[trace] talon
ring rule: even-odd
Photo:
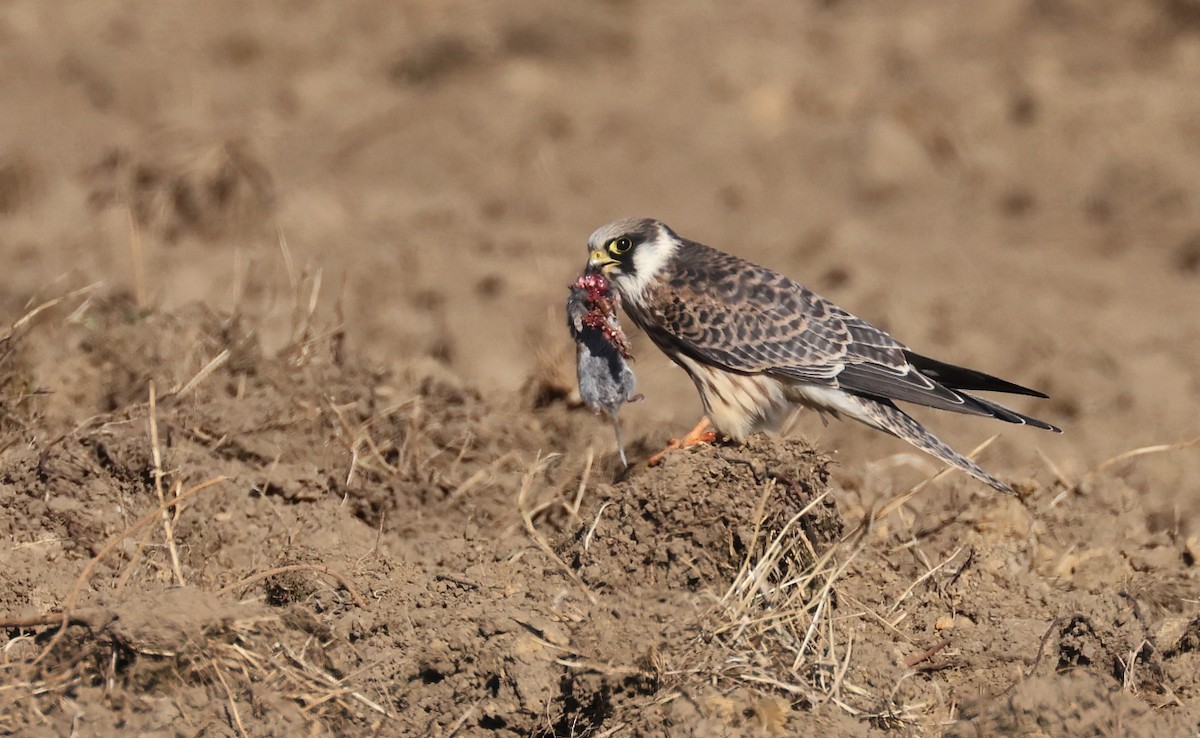
[[[718,437],[715,431],[709,430],[710,420],[705,416],[683,439],[670,438],[665,448],[652,456],[647,461],[647,465],[652,467],[660,464],[667,454],[671,451],[705,443],[712,443]]]
[[[648,466],[653,467],[661,463],[668,452],[684,447],[682,443],[678,438],[669,438],[665,448],[648,458],[646,462]]]
[[[688,447],[704,443],[710,443],[715,440],[717,436],[716,432],[710,429],[710,422],[707,417],[703,417],[697,425],[684,437],[680,443],[681,447]]]

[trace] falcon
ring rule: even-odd
[[[629,316],[671,360],[688,372],[699,393],[706,416],[683,444],[698,442],[709,424],[720,434],[738,442],[759,431],[781,431],[799,408],[808,407],[838,418],[848,417],[895,436],[1003,492],[1012,493],[1012,488],[948,446],[895,404],[899,401],[1061,432],[1059,428],[968,392],[988,391],[1048,398],[1044,393],[974,370],[952,365],[916,353],[893,337],[785,276],[738,257],[679,236],[665,224],[653,219],[622,219],[600,227],[589,237],[587,272],[604,274],[616,289]]]

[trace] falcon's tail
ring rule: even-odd
[[[849,408],[839,408],[842,412],[859,421],[891,434],[986,483],[998,491],[1013,494],[1014,490],[1008,485],[988,473],[972,461],[954,450],[931,433],[913,418],[905,413],[890,401],[853,396],[849,396],[859,412],[851,412]]]
[[[1040,391],[1019,385],[979,371],[942,362],[913,352],[909,350],[904,350],[905,358],[924,375],[946,387],[959,390],[976,390],[1016,394],[1048,399],[1048,395]]]

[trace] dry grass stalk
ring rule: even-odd
[[[584,593],[592,604],[597,604],[598,600],[595,595],[579,576],[553,549],[543,536],[537,530],[533,521],[533,512],[526,507],[526,501],[534,479],[546,469],[549,464],[561,455],[551,454],[544,457],[539,455],[523,477],[518,495],[517,504],[519,512],[527,533],[537,546],[568,575]]]
[[[592,523],[582,542],[582,546],[585,551],[590,550],[590,545],[604,512],[606,508],[614,503],[611,501],[606,501],[600,506]]]
[[[245,707],[253,690],[259,685],[299,704],[315,735],[331,728],[330,719],[362,717],[358,705],[386,719],[392,715],[387,708],[352,686],[352,680],[379,664],[369,664],[338,679],[301,656],[314,645],[311,636],[305,636],[302,648],[294,649],[288,642],[289,633],[279,630],[280,618],[275,615],[256,615],[221,622],[200,641],[191,643],[181,652],[164,652],[128,643],[135,652],[161,661],[169,658],[180,679],[193,682],[200,680],[217,686],[225,695],[225,709],[231,729],[244,736],[257,731],[245,722],[248,715],[258,716],[258,706],[247,713]],[[35,698],[61,695],[75,687],[102,678],[108,693],[116,694],[122,687],[116,673],[116,649],[106,656],[101,652],[106,646],[103,640],[89,639],[56,673],[28,680],[10,679],[0,686],[0,729],[8,722],[17,697]],[[109,619],[104,611],[79,610],[76,614],[94,626]],[[38,701],[31,699],[23,706],[36,714],[40,713]],[[54,624],[58,618],[42,618],[41,624]]]
[[[145,547],[154,533],[154,528],[147,527],[144,533],[139,537],[135,549],[122,573],[118,579],[114,589],[117,594],[123,592],[128,583],[135,571],[140,560]]]
[[[484,698],[480,698],[475,702],[453,723],[449,726],[445,734],[446,738],[452,738],[475,713],[484,701]]]
[[[0,628],[27,628],[61,623],[62,618],[60,613],[47,613],[45,614],[0,618]],[[67,613],[69,622],[88,626],[94,630],[111,620],[114,615],[111,611],[100,608],[84,608]],[[5,648],[13,645],[13,641],[9,641]],[[0,668],[4,668],[10,664],[2,664]]]
[[[101,283],[97,282],[75,290],[64,295],[47,300],[26,311],[20,318],[11,325],[8,333],[0,338],[0,344],[7,344],[42,313],[64,302],[83,295],[89,296],[100,287]]]
[[[346,440],[351,457],[350,464],[346,479],[346,486],[352,486],[359,468],[387,476],[395,475],[400,470],[387,462],[370,432],[370,425],[378,419],[387,417],[406,403],[390,408],[379,415],[373,417],[355,427],[346,417],[343,407],[338,406],[328,398],[323,398],[327,406],[336,419],[342,431],[342,438]],[[360,450],[364,446],[369,449],[371,462],[367,462],[363,457]]]
[[[1052,473],[1059,484],[1065,488],[1069,489],[1075,486],[1074,482],[1070,479],[1060,467],[1039,447],[1036,452],[1042,461]]]
[[[280,695],[301,705],[301,712],[311,719],[319,718],[326,706],[335,706],[347,715],[354,712],[345,697],[384,717],[391,716],[386,708],[346,684],[365,669],[361,669],[338,679],[313,665],[273,634],[271,638],[274,654],[259,653],[236,642],[219,644],[209,659],[219,666],[224,663],[230,673],[239,675],[245,684],[263,684]],[[241,634],[236,640],[249,641],[249,634]]]
[[[843,536],[843,541],[859,536],[876,522],[884,518],[904,505],[914,497],[942,477],[957,471],[954,467],[947,466],[931,476],[910,488],[906,491],[891,498],[881,504],[875,505],[852,530]],[[973,459],[995,441],[1000,436],[994,435],[973,449],[966,457]]]
[[[277,241],[279,245],[289,283],[292,289],[296,290],[298,286],[298,280],[292,256],[282,227],[277,227]]]
[[[456,501],[493,475],[504,466],[517,457],[517,452],[511,450],[498,457],[488,465],[479,469],[455,488],[446,499],[446,504],[450,504]]]
[[[594,460],[594,454],[593,449],[589,446],[587,450],[587,454],[583,472],[573,501],[568,510],[570,518],[573,522],[579,521],[579,510],[581,506],[586,487],[589,480]]]
[[[232,691],[221,669],[212,658],[208,658],[212,670],[222,686],[226,694],[231,714],[240,735],[244,738],[249,738],[249,735],[242,720]]]
[[[896,611],[904,600],[908,597],[917,586],[928,579],[958,556],[966,546],[960,546],[945,559],[937,565],[930,568],[923,574],[913,581],[886,612],[885,615],[890,615]]]
[[[829,703],[851,715],[882,725],[914,727],[928,724],[933,713],[927,704],[898,704],[896,684],[891,694],[883,698],[854,683],[855,640],[847,625],[865,615],[908,641],[884,616],[858,603],[862,612],[833,614],[836,608],[854,600],[839,589],[839,582],[869,544],[874,523],[899,508],[940,474],[878,506],[851,531],[818,555],[797,524],[823,499],[824,493],[768,535],[764,513],[768,496],[776,491],[768,484],[757,506],[753,532],[742,565],[720,601],[722,622],[709,631],[723,641],[729,653],[722,664],[712,666],[714,678],[727,678],[790,695],[813,706]],[[933,576],[961,554],[961,547],[939,565],[931,566],[900,595],[888,613],[894,612],[919,584]]]
[[[231,356],[231,351],[225,348],[212,359],[186,383],[172,393],[176,399],[181,399],[186,396],[208,377],[227,362]]]
[[[157,407],[155,383],[152,379],[149,383],[148,418],[152,457],[154,466],[154,481],[155,491],[162,510],[162,520],[166,545],[170,555],[173,570],[178,586],[186,585],[181,569],[174,533],[172,518],[167,506],[163,488],[163,475],[162,456],[157,423]]]
[[[865,534],[833,545],[818,556],[798,525],[830,493],[829,489],[814,498],[768,537],[764,537],[767,498],[777,490],[773,483],[766,485],[756,509],[754,529],[741,567],[719,602],[723,623],[710,631],[723,640],[729,652],[717,675],[751,684],[770,687],[814,705],[830,701],[854,710],[837,696],[857,690],[847,679],[853,651],[853,638],[839,636],[832,618],[836,583],[865,545]]]
[[[321,335],[314,335],[313,321],[319,301],[323,280],[323,270],[318,268],[311,275],[305,270],[299,284],[293,285],[294,302],[292,311],[290,337],[285,351],[294,354],[293,363],[301,367],[308,362],[313,347],[341,331],[343,327],[339,326]],[[301,287],[308,282],[308,295],[306,301]]]
[[[1091,474],[1098,473],[1114,465],[1126,460],[1146,455],[1169,452],[1189,448],[1200,443],[1200,436],[1198,436],[1171,444],[1163,444],[1147,446],[1133,449],[1117,455],[1101,463],[1087,473]]]

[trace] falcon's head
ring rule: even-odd
[[[662,276],[661,272],[679,247],[680,239],[670,228],[657,220],[645,218],[629,218],[615,221],[598,228],[588,240],[589,257],[586,273],[600,272],[610,280],[625,301],[639,306],[647,286]]]

